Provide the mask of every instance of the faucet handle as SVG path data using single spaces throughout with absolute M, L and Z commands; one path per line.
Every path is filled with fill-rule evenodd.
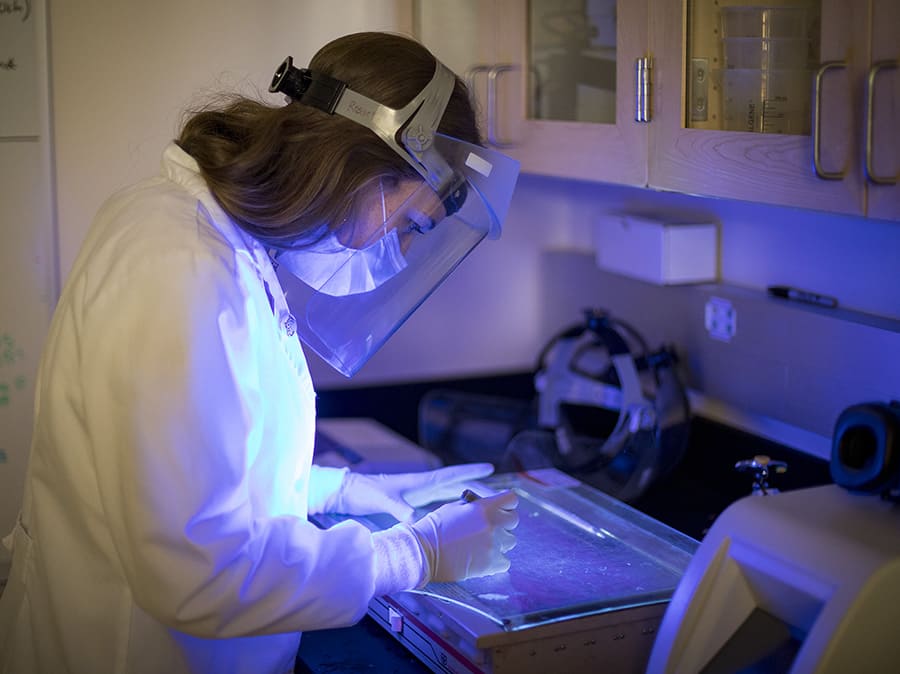
M 735 464 L 735 469 L 742 472 L 752 472 L 754 481 L 752 490 L 754 494 L 758 494 L 767 495 L 770 491 L 775 492 L 779 490 L 769 488 L 769 479 L 771 474 L 782 474 L 786 472 L 788 467 L 786 462 L 775 460 L 766 455 L 756 455 L 751 459 L 739 461 Z

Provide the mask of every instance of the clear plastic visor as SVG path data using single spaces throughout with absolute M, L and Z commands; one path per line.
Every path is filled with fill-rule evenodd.
M 315 233 L 314 240 L 276 254 L 279 275 L 298 324 L 298 334 L 304 343 L 345 376 L 352 377 L 484 237 L 498 238 L 518 174 L 518 163 L 502 154 L 440 135 L 434 144 L 452 167 L 457 177 L 440 195 L 421 179 L 382 180 L 359 198 L 353 215 L 341 224 Z

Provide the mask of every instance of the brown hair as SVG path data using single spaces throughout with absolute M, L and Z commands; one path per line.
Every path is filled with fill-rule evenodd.
M 352 212 L 354 196 L 378 177 L 414 177 L 418 175 L 410 165 L 368 128 L 338 115 L 331 115 L 307 105 L 295 103 L 276 107 L 241 96 L 233 96 L 218 108 L 194 112 L 183 126 L 176 143 L 196 160 L 215 199 L 241 228 L 265 240 L 290 239 L 325 223 L 339 224 Z M 435 58 L 424 46 L 409 38 L 390 33 L 364 32 L 341 37 L 324 46 L 311 60 L 309 68 L 344 81 L 352 89 L 391 108 L 402 108 L 428 84 L 435 72 Z M 439 127 L 439 132 L 473 143 L 480 143 L 475 116 L 465 87 L 459 77 Z

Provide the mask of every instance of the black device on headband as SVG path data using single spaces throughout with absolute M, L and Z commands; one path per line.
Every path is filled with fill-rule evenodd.
M 283 93 L 294 102 L 310 106 L 333 116 L 341 99 L 348 88 L 346 83 L 323 73 L 305 68 L 295 68 L 292 56 L 287 56 L 274 73 L 269 89 L 270 93 Z M 468 196 L 468 186 L 463 179 L 442 200 L 446 216 L 452 215 L 459 211 Z M 395 140 L 403 146 L 402 136 L 403 126 L 397 130 Z
M 305 68 L 299 69 L 293 66 L 293 58 L 288 55 L 277 69 L 268 90 L 273 93 L 283 93 L 294 101 L 309 105 L 330 114 L 334 114 L 335 109 L 347 85 L 342 81 L 319 72 L 314 72 Z

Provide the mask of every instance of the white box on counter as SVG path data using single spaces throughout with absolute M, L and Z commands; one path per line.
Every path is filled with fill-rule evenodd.
M 670 223 L 629 215 L 606 215 L 599 218 L 595 226 L 594 241 L 598 268 L 661 285 L 669 285 L 717 281 L 718 275 L 718 229 L 715 223 Z

